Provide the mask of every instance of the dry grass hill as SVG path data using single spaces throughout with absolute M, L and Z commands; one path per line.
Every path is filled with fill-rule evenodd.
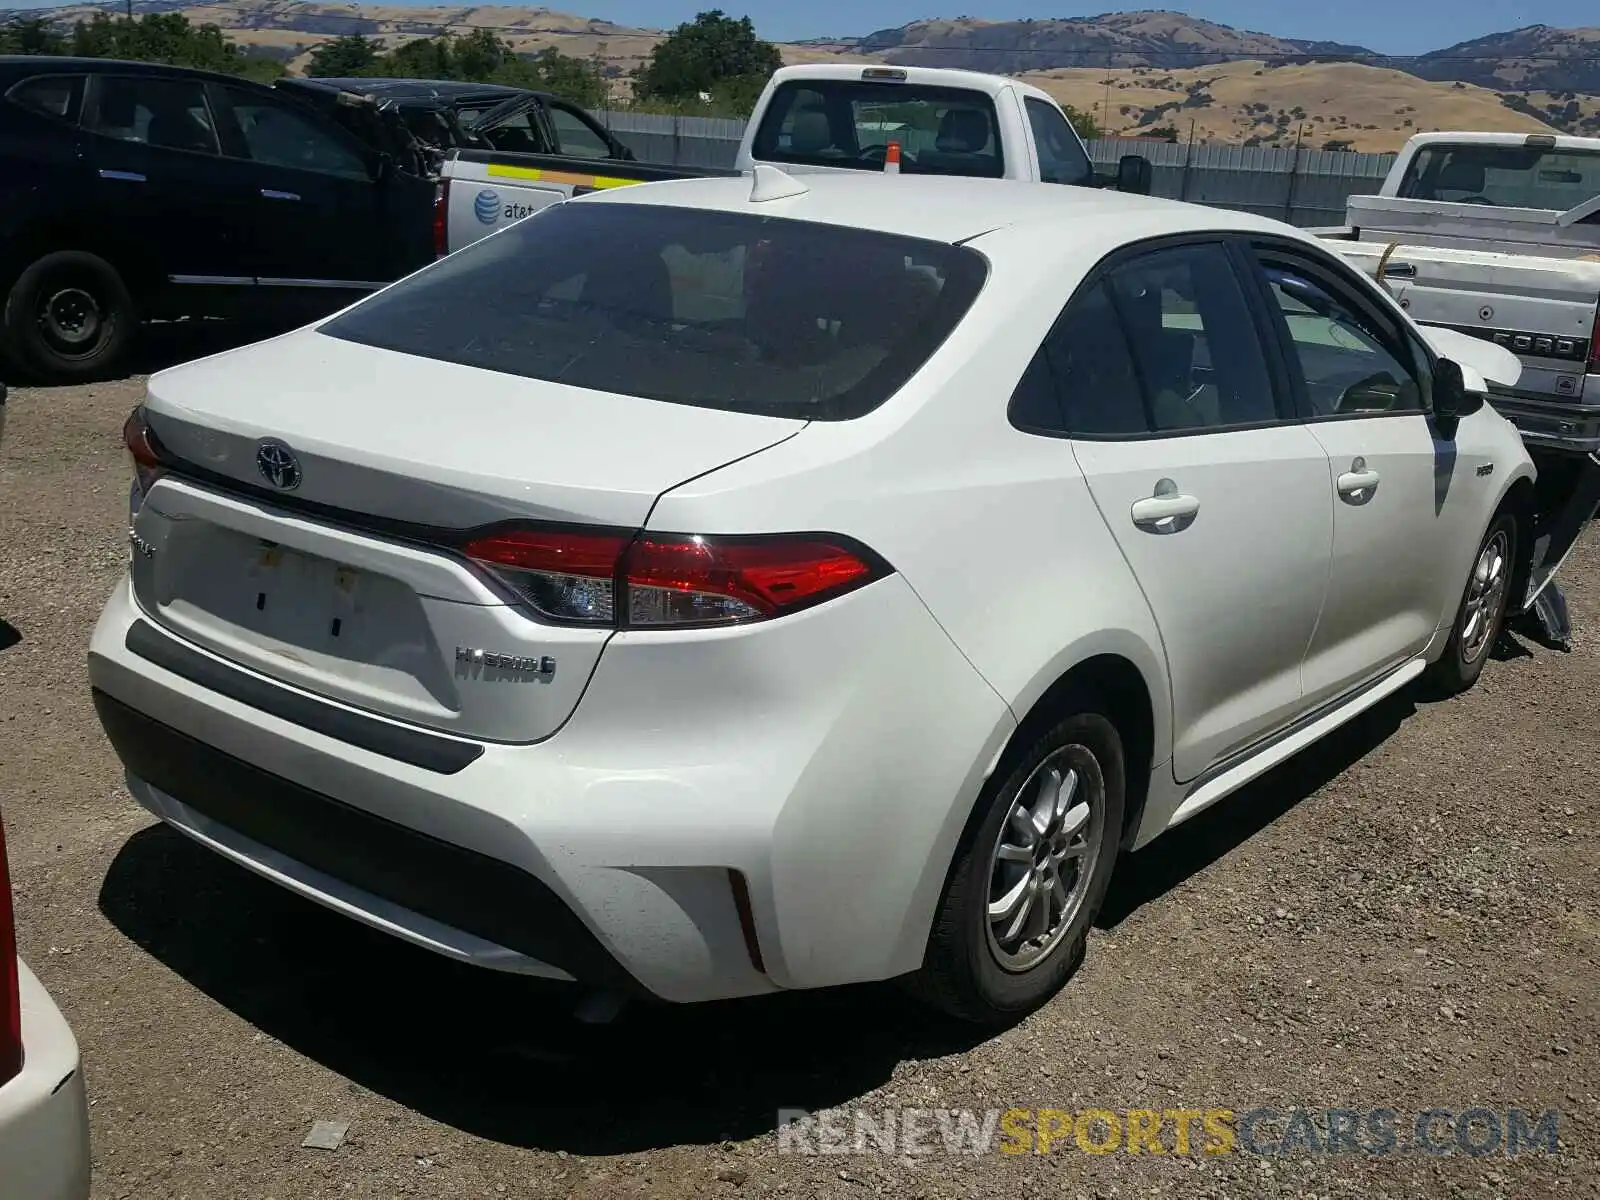
M 1495 92 L 1469 85 L 1427 82 L 1399 71 L 1346 63 L 1270 67 L 1258 60 L 1172 71 L 1143 67 L 1120 70 L 1064 69 L 1025 73 L 1021 77 L 1092 117 L 1109 133 L 1148 137 L 1153 129 L 1171 127 L 1186 141 L 1193 125 L 1195 140 L 1293 146 L 1298 136 L 1312 149 L 1338 140 L 1357 150 L 1379 152 L 1395 149 L 1414 133 L 1438 129 L 1486 129 L 1547 133 L 1549 126 L 1524 113 L 1507 108 Z
M 1391 69 L 1391 64 L 1329 60 L 1372 57 L 1361 46 L 1299 41 L 1243 31 L 1171 12 L 1145 11 L 1063 20 L 985 22 L 968 19 L 921 21 L 861 38 L 779 45 L 786 62 L 892 62 L 972 68 L 1021 75 L 1093 117 L 1109 132 L 1147 136 L 1166 127 L 1200 140 L 1294 145 L 1297 136 L 1314 148 L 1332 141 L 1371 151 L 1396 150 L 1413 132 L 1436 129 L 1566 130 L 1600 135 L 1600 30 L 1558 30 L 1537 26 L 1462 44 Z M 599 60 L 627 76 L 643 62 L 665 34 L 540 7 L 510 6 L 418 7 L 324 3 L 314 0 L 220 0 L 187 6 L 179 0 L 134 0 L 136 12 L 181 11 L 193 22 L 218 24 L 235 42 L 281 59 L 294 71 L 304 71 L 314 46 L 340 35 L 363 34 L 390 46 L 439 33 L 493 29 L 524 54 L 552 47 L 566 54 Z M 96 5 L 33 11 L 66 24 L 93 15 Z

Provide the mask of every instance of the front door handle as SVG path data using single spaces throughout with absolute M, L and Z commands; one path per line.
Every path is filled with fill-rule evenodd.
M 146 176 L 136 172 L 107 169 L 101 169 L 97 172 L 100 178 L 108 180 L 143 183 L 148 181 Z
M 263 198 L 278 200 L 293 201 L 298 201 L 301 199 L 300 195 L 290 192 L 271 189 L 261 189 L 260 193 Z
M 1358 457 L 1353 461 L 1349 470 L 1339 475 L 1336 482 L 1337 489 L 1341 497 L 1350 503 L 1359 505 L 1368 502 L 1374 494 L 1380 481 L 1379 472 L 1368 468 L 1364 458 Z
M 1175 533 L 1187 528 L 1199 511 L 1200 503 L 1196 497 L 1179 493 L 1176 486 L 1171 480 L 1163 479 L 1157 485 L 1154 495 L 1134 502 L 1129 512 L 1134 524 L 1148 532 L 1163 534 Z

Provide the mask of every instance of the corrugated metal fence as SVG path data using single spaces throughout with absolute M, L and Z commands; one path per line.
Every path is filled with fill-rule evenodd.
M 1131 139 L 1104 139 L 1088 144 L 1096 165 L 1113 168 L 1123 154 L 1140 154 L 1152 161 L 1154 195 L 1252 212 L 1301 225 L 1342 224 L 1347 196 L 1376 193 L 1396 156 L 1209 144 L 1192 146 Z M 732 168 L 746 123 L 742 120 L 602 111 L 594 115 L 623 138 L 641 160 L 689 167 Z

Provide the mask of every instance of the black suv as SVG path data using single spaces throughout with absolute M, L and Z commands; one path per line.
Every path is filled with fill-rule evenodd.
M 37 56 L 0 58 L 0 354 L 40 380 L 64 382 L 107 375 L 118 366 L 141 320 L 215 316 L 297 321 L 315 318 L 432 261 L 432 183 L 396 168 L 392 157 L 364 143 L 331 118 L 283 92 L 220 74 L 147 63 Z

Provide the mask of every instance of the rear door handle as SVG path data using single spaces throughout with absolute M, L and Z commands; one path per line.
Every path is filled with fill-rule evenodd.
M 1393 262 L 1385 265 L 1383 273 L 1384 277 L 1401 278 L 1415 278 L 1417 274 L 1417 269 L 1415 265 L 1407 262 Z
M 1348 471 L 1339 475 L 1336 481 L 1336 487 L 1341 497 L 1348 502 L 1357 505 L 1364 504 L 1372 498 L 1380 481 L 1379 472 L 1368 468 L 1365 458 L 1357 456 L 1352 462 Z
M 108 180 L 143 183 L 148 181 L 145 175 L 135 172 L 107 169 L 102 169 L 97 172 L 100 178 Z
M 260 193 L 263 198 L 278 200 L 293 201 L 297 201 L 301 200 L 300 195 L 290 192 L 271 189 L 261 189 Z
M 1137 501 L 1131 506 L 1130 515 L 1135 525 L 1149 532 L 1165 534 L 1178 532 L 1185 528 L 1198 513 L 1200 505 L 1196 497 L 1177 493 L 1175 489 L 1167 491 L 1158 486 L 1157 494 Z M 1170 486 L 1170 482 L 1163 480 L 1163 484 Z

